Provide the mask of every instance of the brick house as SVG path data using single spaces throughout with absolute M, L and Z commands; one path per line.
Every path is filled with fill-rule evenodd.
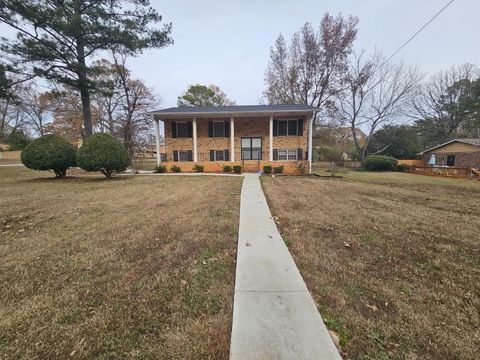
M 316 108 L 307 105 L 293 104 L 291 105 L 261 105 L 210 107 L 176 107 L 150 112 L 154 116 L 157 139 L 157 144 L 159 148 L 160 130 L 160 120 L 164 125 L 165 153 L 157 158 L 157 162 L 167 166 L 178 165 L 184 172 L 192 171 L 194 164 L 203 165 L 206 172 L 221 172 L 224 165 L 241 165 L 244 171 L 254 171 L 262 170 L 264 165 L 278 166 L 283 165 L 285 173 L 311 172 L 311 129 Z
M 455 139 L 447 142 L 426 150 L 421 153 L 423 160 L 427 166 L 452 167 L 461 168 L 480 168 L 480 139 Z

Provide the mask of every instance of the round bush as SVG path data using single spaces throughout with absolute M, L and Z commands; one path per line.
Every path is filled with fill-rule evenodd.
M 125 171 L 129 163 L 129 158 L 127 150 L 122 143 L 109 134 L 99 133 L 100 134 L 95 134 L 88 138 L 77 153 L 77 163 L 79 167 L 86 171 L 101 171 L 107 178 L 111 178 L 113 173 Z
M 364 160 L 364 164 L 363 164 L 366 169 L 372 171 L 392 171 L 394 170 L 398 160 L 392 157 L 386 156 L 372 155 L 374 156 L 369 156 Z
M 46 135 L 34 140 L 24 148 L 21 154 L 21 161 L 26 167 L 35 170 L 50 170 L 54 171 L 55 175 L 60 178 L 65 177 L 68 168 L 76 165 L 76 152 L 74 147 L 67 140 L 55 135 Z

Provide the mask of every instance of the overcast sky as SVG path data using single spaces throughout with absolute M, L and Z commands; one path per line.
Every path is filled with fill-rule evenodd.
M 230 0 L 152 0 L 152 5 L 163 15 L 165 22 L 172 22 L 174 45 L 162 49 L 149 51 L 129 63 L 135 75 L 146 81 L 162 99 L 161 107 L 175 106 L 177 96 L 193 83 L 219 85 L 236 104 L 258 104 L 264 88 L 264 73 L 268 62 L 269 50 L 280 32 L 288 39 L 307 21 L 317 27 L 324 12 L 335 15 L 340 12 L 346 15 L 359 16 L 359 34 L 354 47 L 371 51 L 376 48 L 382 50 L 387 56 L 391 54 L 442 7 L 446 4 L 448 0 L 332 0 L 328 1 L 312 0 L 256 0 L 252 1 Z M 419 65 L 423 71 L 430 74 L 453 65 L 468 62 L 480 65 L 480 23 L 480 0 L 456 0 L 414 40 L 394 58 Z
M 377 48 L 388 56 L 396 50 L 440 9 L 446 4 L 448 0 L 252 0 L 151 0 L 152 4 L 164 18 L 164 22 L 172 22 L 174 45 L 165 48 L 147 51 L 137 58 L 130 59 L 127 65 L 133 70 L 133 75 L 144 80 L 161 99 L 161 108 L 175 106 L 177 97 L 191 84 L 217 84 L 238 104 L 258 104 L 264 88 L 264 75 L 269 56 L 269 50 L 280 32 L 289 42 L 291 35 L 307 21 L 317 28 L 324 13 L 354 15 L 359 18 L 359 32 L 355 45 L 355 49 L 370 52 Z M 393 59 L 397 61 L 402 59 L 407 63 L 418 65 L 424 73 L 431 74 L 451 66 L 468 62 L 480 65 L 480 22 L 478 18 L 480 11 L 480 0 L 455 0 L 439 17 Z M 2 24 L 0 30 L 3 36 L 12 36 L 16 33 Z

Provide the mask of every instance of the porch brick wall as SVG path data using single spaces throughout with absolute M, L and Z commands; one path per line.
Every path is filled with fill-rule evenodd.
M 234 136 L 235 156 L 236 160 L 240 160 L 241 142 L 242 137 L 262 137 L 262 148 L 264 155 L 264 160 L 268 160 L 269 146 L 269 117 L 242 117 L 240 118 L 234 118 Z M 230 137 L 208 137 L 208 122 L 221 120 L 230 121 L 230 118 L 197 118 L 197 148 L 198 154 L 209 154 L 210 150 L 230 150 Z M 274 117 L 274 120 L 285 119 L 302 119 L 304 123 L 302 136 L 273 136 L 273 149 L 295 149 L 302 148 L 304 156 L 307 150 L 307 145 L 308 123 L 307 119 L 299 117 Z M 192 119 L 180 119 L 173 120 L 165 118 L 164 123 L 165 133 L 166 151 L 169 155 L 175 150 L 179 150 L 184 151 L 189 150 L 193 150 L 193 138 L 172 138 L 172 121 L 192 121 Z

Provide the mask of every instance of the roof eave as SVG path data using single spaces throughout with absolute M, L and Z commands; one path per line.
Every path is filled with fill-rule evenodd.
M 294 110 L 290 109 L 290 110 L 247 111 L 233 111 L 211 112 L 187 112 L 183 113 L 175 112 L 160 112 L 153 111 L 148 114 L 152 115 L 157 118 L 171 119 L 180 118 L 201 118 L 224 117 L 240 117 L 257 116 L 280 115 L 288 116 L 289 115 L 308 115 L 312 114 L 317 110 L 304 110 L 306 109 L 298 110 Z
M 436 146 L 429 149 L 424 150 L 423 152 L 419 153 L 419 155 L 423 155 L 423 154 L 434 150 L 447 145 L 453 142 L 462 142 L 462 143 L 474 146 L 479 146 L 480 148 L 480 145 L 476 144 L 473 144 L 462 139 L 454 139 L 441 144 Z

